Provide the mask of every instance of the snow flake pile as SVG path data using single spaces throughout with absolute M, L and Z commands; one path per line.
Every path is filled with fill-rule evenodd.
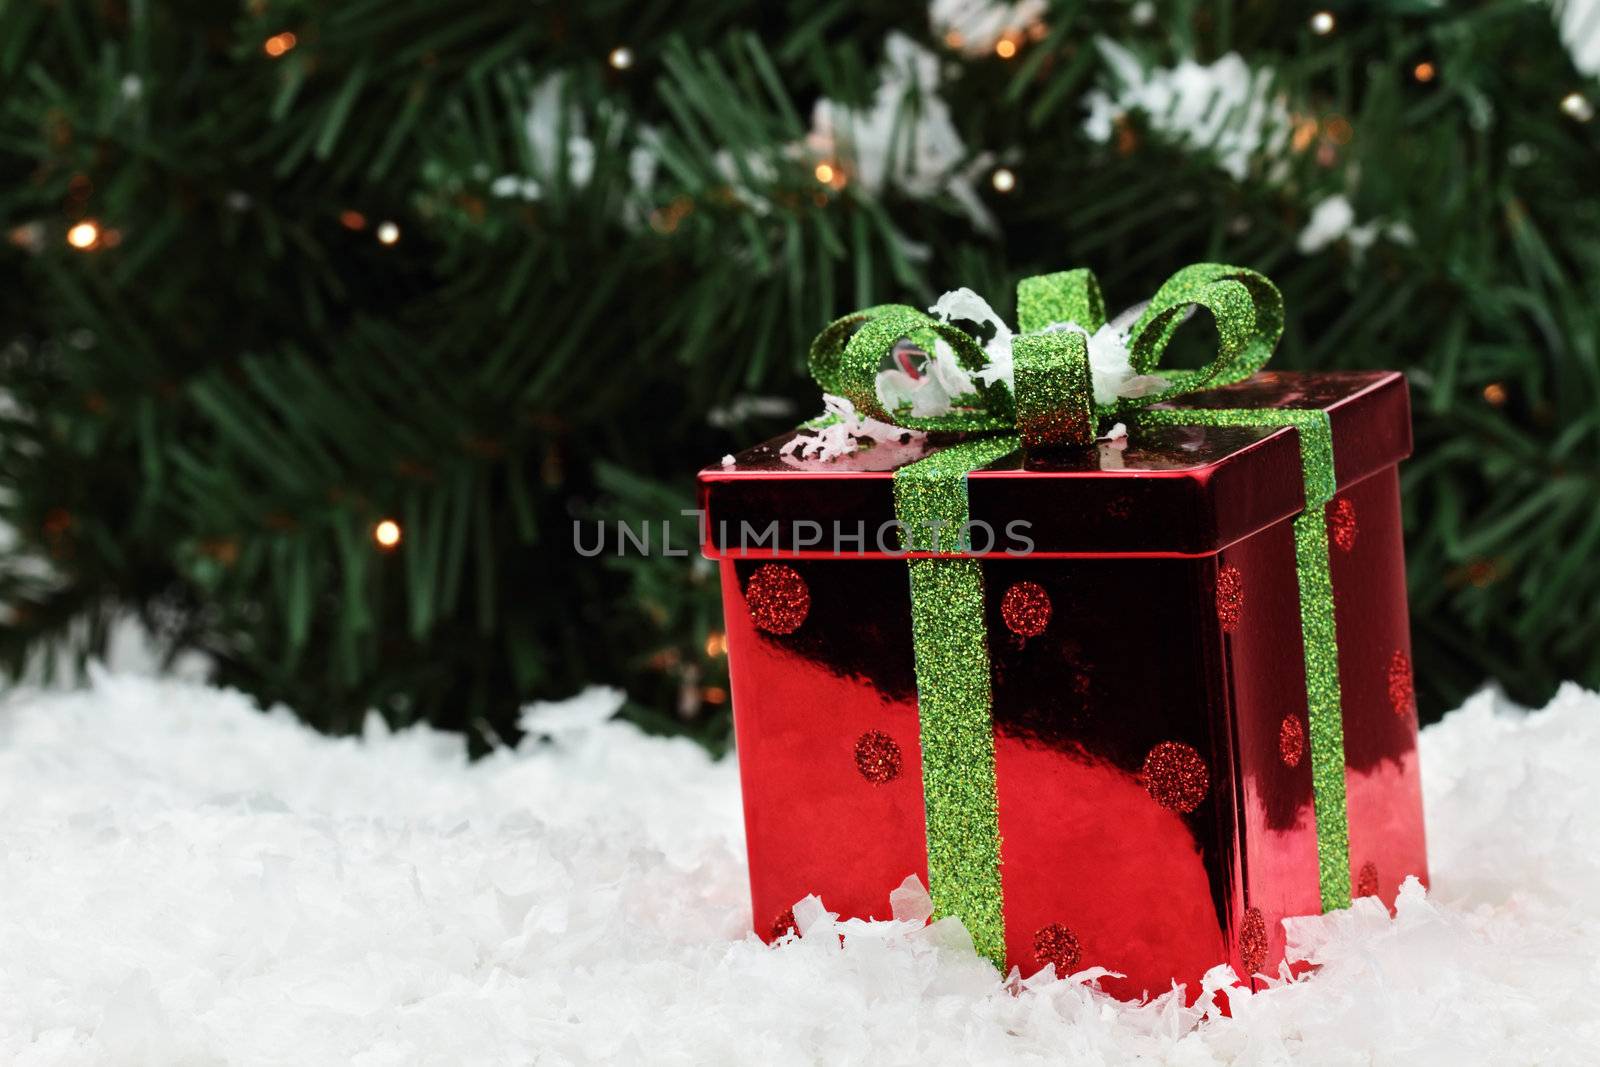
M 1094 990 L 1095 972 L 1005 980 L 976 956 L 957 922 L 931 924 L 923 887 L 911 879 L 885 902 L 890 921 L 841 920 L 815 897 L 795 903 L 796 935 L 771 948 L 751 935 L 735 763 L 712 761 L 687 741 L 650 738 L 610 718 L 621 694 L 597 689 L 565 704 L 530 707 L 523 744 L 470 764 L 458 738 L 421 729 L 392 734 L 375 723 L 362 738 L 320 738 L 280 711 L 261 714 L 241 695 L 188 683 L 102 675 L 86 693 L 13 693 L 0 704 L 0 1056 L 7 1065 L 408 1063 L 891 1064 L 1514 1064 L 1590 1062 L 1600 1028 L 1590 989 L 1600 973 L 1600 780 L 1600 697 L 1569 686 L 1544 711 L 1526 715 L 1481 695 L 1422 738 L 1434 890 L 1406 889 L 1394 918 L 1373 902 L 1292 924 L 1291 943 L 1320 970 L 1249 996 L 1234 990 L 1226 1018 L 1213 1005 L 1232 976 L 1213 970 L 1194 1008 L 1169 993 L 1142 1004 L 1117 1003 Z
M 830 460 L 853 453 L 866 442 L 886 440 L 910 432 L 859 413 L 848 399 L 830 394 L 823 394 L 825 412 L 813 427 L 798 434 L 785 446 L 784 454 L 806 459 Z

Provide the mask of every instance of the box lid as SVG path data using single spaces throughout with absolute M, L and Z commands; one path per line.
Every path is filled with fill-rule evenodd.
M 967 484 L 970 517 L 993 531 L 992 552 L 1020 547 L 1025 537 L 1034 556 L 1196 556 L 1212 554 L 1264 527 L 1298 513 L 1305 506 L 1297 430 L 1289 426 L 1135 426 L 1127 439 L 1085 449 L 1031 453 L 1019 449 L 969 473 Z M 894 527 L 894 472 L 970 435 L 907 433 L 828 461 L 794 456 L 792 432 L 736 454 L 732 464 L 706 467 L 699 475 L 707 557 L 901 558 Z M 1223 388 L 1191 394 L 1168 406 L 1182 408 L 1320 408 L 1330 413 L 1337 483 L 1342 487 L 1404 459 L 1411 451 L 1409 407 L 1404 376 L 1389 371 L 1292 372 L 1272 371 Z M 1006 533 L 1010 523 L 1026 523 L 1015 539 Z

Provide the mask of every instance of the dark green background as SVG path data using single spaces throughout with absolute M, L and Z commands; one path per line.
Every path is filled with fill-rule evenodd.
M 1249 264 L 1279 281 L 1291 315 L 1277 367 L 1400 367 L 1413 387 L 1418 452 L 1403 470 L 1418 683 L 1425 716 L 1435 716 L 1489 679 L 1536 703 L 1565 677 L 1600 686 L 1600 460 L 1598 124 L 1562 110 L 1563 97 L 1597 89 L 1573 68 L 1547 7 L 1529 2 L 1335 6 L 1336 31 L 1312 34 L 1303 11 L 1270 4 L 1055 5 L 1014 59 L 963 55 L 939 41 L 922 6 L 879 3 L 442 3 L 432 0 L 227 5 L 12 0 L 0 9 L 0 342 L 7 402 L 0 406 L 0 507 L 20 542 L 0 563 L 0 650 L 11 665 L 90 652 L 117 612 L 137 611 L 170 648 L 209 652 L 220 680 L 290 704 L 319 728 L 351 730 L 365 710 L 467 730 L 479 745 L 514 736 L 517 706 L 603 680 L 627 686 L 637 718 L 718 742 L 726 725 L 714 574 L 680 559 L 579 560 L 570 549 L 573 519 L 668 516 L 689 502 L 694 469 L 818 409 L 802 358 L 814 330 L 848 308 L 891 299 L 919 303 L 962 283 L 992 297 L 1006 316 L 1017 277 L 1077 265 L 1094 267 L 1118 306 L 1148 294 L 1174 267 L 1200 259 Z M 985 235 L 948 196 L 822 189 L 799 143 L 816 98 L 867 106 L 890 30 L 908 32 L 944 57 L 939 90 L 968 149 L 1002 157 L 1018 179 L 1008 195 L 974 179 L 1000 231 Z M 1108 36 L 1153 66 L 1242 53 L 1309 134 L 1235 177 L 1137 111 L 1102 145 L 1083 134 L 1087 94 L 1111 76 L 1094 39 Z M 1415 240 L 1296 250 L 1312 206 L 1333 192 L 1348 195 L 1360 220 L 1404 222 Z M 581 114 L 594 172 L 579 184 L 564 157 L 531 159 L 525 124 L 531 99 L 556 74 L 565 147 Z M 745 396 L 788 398 L 793 414 L 708 422 L 708 413 Z M 494 178 L 533 170 L 546 176 L 535 199 L 496 195 Z M 90 218 L 110 237 L 86 253 L 67 245 L 67 228 Z M 406 531 L 398 552 L 378 551 L 371 526 L 392 515 Z M 652 186 L 637 188 L 628 159 L 641 143 L 658 159 Z M 276 59 L 262 45 L 284 31 L 297 43 Z M 374 239 L 379 220 L 399 224 L 394 246 Z M 606 63 L 617 44 L 633 49 L 629 70 Z

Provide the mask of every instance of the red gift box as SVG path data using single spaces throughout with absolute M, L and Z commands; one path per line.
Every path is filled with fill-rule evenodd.
M 932 882 L 936 909 L 995 930 L 991 956 L 1028 974 L 1053 963 L 1059 974 L 1097 965 L 1122 974 L 1102 986 L 1125 998 L 1187 982 L 1191 998 L 1207 968 L 1228 961 L 1239 974 L 1276 973 L 1285 951 L 1281 921 L 1374 893 L 1391 905 L 1403 878 L 1426 875 L 1396 466 L 1411 450 L 1405 379 L 1392 372 L 1269 374 L 1183 397 L 1181 411 L 1149 412 L 1125 439 L 1074 449 L 1012 449 L 965 475 L 971 517 L 996 533 L 996 544 L 965 546 L 979 573 L 992 747 L 936 736 L 939 752 L 927 754 L 929 664 L 918 661 L 906 555 L 894 537 L 896 472 L 968 438 L 905 432 L 833 460 L 798 458 L 785 436 L 700 472 L 708 557 L 719 559 L 756 931 L 772 939 L 792 925 L 791 905 L 812 892 L 843 916 L 888 918 L 890 892 L 912 873 L 930 884 L 930 841 L 942 850 Z M 1273 412 L 1326 413 L 1336 491 L 1323 507 L 1338 659 L 1334 714 L 1344 733 L 1331 778 L 1314 783 L 1313 748 L 1331 743 L 1312 723 L 1295 521 L 1311 484 L 1301 451 L 1305 425 L 1271 425 Z M 964 836 L 928 790 L 962 789 L 969 760 L 977 782 L 992 773 L 998 898 L 993 920 L 966 914 Z M 1183 425 L 1204 411 L 1260 412 L 1260 424 Z
M 1034 397 L 999 397 L 1023 437 L 905 432 L 875 423 L 869 446 L 831 459 L 805 459 L 782 437 L 701 472 L 707 555 L 720 563 L 756 931 L 775 938 L 792 925 L 791 906 L 810 893 L 847 917 L 888 918 L 890 891 L 912 874 L 931 887 L 936 913 L 963 918 L 980 952 L 1025 974 L 1103 966 L 1115 996 L 1162 992 L 1225 961 L 1243 976 L 1276 972 L 1283 958 L 1283 918 L 1320 912 L 1372 893 L 1391 904 L 1405 875 L 1426 877 L 1397 468 L 1412 446 L 1405 380 L 1397 373 L 1260 374 L 1214 390 L 1214 368 L 1235 359 L 1236 380 L 1264 361 L 1282 325 L 1282 302 L 1265 278 L 1230 267 L 1201 266 L 1173 276 L 1133 331 L 1134 370 L 1146 374 L 1183 306 L 1213 309 L 1224 337 L 1219 362 L 1167 392 L 1182 399 L 1137 414 L 1129 437 L 1093 443 L 1086 377 L 1040 420 Z M 1104 321 L 1094 280 L 1074 271 L 1037 280 L 1053 287 L 1021 317 L 1048 375 L 1086 369 L 1084 341 L 1062 342 L 1052 318 Z M 849 333 L 868 334 L 858 376 L 869 383 L 876 350 L 902 333 L 929 346 L 918 312 L 889 306 L 842 319 L 819 337 L 812 369 L 826 385 Z M 956 514 L 983 528 L 939 543 L 895 528 L 906 516 Z M 1018 384 L 1038 393 L 1060 379 L 1030 378 L 1019 357 Z

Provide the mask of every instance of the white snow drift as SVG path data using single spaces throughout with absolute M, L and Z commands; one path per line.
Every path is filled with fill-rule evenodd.
M 798 909 L 806 936 L 771 949 L 749 935 L 735 769 L 682 742 L 651 739 L 606 718 L 618 699 L 607 691 L 529 710 L 528 723 L 546 737 L 469 765 L 456 738 L 420 730 L 339 741 L 314 736 L 282 712 L 261 715 L 241 696 L 188 684 L 109 675 L 80 694 L 13 694 L 0 707 L 0 1061 L 9 1064 L 809 1063 L 1120 1063 L 1539 1064 L 1590 1063 L 1600 1042 L 1600 774 L 1600 697 L 1569 687 L 1544 711 L 1524 716 L 1482 696 L 1424 735 L 1424 760 L 1435 889 L 1407 891 L 1393 920 L 1375 903 L 1295 925 L 1292 937 L 1321 968 L 1314 976 L 1234 1000 L 1229 1019 L 1169 996 L 1143 1005 L 1122 1005 L 1093 991 L 1090 974 L 1009 985 L 962 946 L 961 931 L 912 923 L 836 923 L 814 902 Z

